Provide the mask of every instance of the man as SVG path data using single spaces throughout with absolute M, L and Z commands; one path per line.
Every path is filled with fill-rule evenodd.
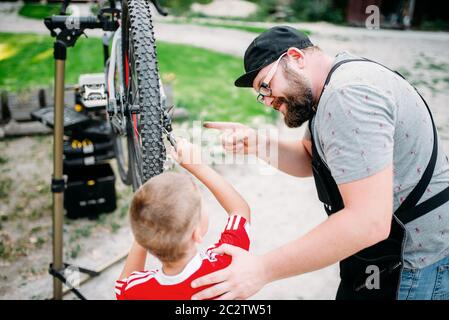
M 440 144 L 430 111 L 425 102 L 409 83 L 399 75 L 376 63 L 344 52 L 333 58 L 314 45 L 307 36 L 290 27 L 280 26 L 264 32 L 251 43 L 244 56 L 245 74 L 235 81 L 237 87 L 251 87 L 258 93 L 257 100 L 281 112 L 288 127 L 298 127 L 309 120 L 309 129 L 302 141 L 278 141 L 278 169 L 298 177 L 314 176 L 319 197 L 330 217 L 305 235 L 261 256 L 257 256 L 228 245 L 221 246 L 215 252 L 233 255 L 232 264 L 227 268 L 191 282 L 193 287 L 216 284 L 195 295 L 194 300 L 219 296 L 223 299 L 244 299 L 254 294 L 269 282 L 313 271 L 340 262 L 341 280 L 336 299 L 449 299 L 449 164 Z M 257 135 L 254 130 L 240 124 L 228 123 L 207 123 L 206 127 L 232 131 L 224 142 L 225 149 L 232 152 L 257 153 L 249 141 L 257 141 L 257 145 L 274 143 L 269 138 Z

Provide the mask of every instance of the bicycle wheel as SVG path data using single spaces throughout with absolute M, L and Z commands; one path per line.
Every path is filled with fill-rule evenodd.
M 137 189 L 140 185 L 152 177 L 161 173 L 166 156 L 166 152 L 163 140 L 163 113 L 161 101 L 155 41 L 149 5 L 147 1 L 131 0 L 124 0 L 122 8 L 122 53 L 125 81 L 125 97 L 127 124 L 128 151 L 133 189 Z

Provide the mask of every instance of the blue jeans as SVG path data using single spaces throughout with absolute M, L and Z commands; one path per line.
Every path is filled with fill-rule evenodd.
M 415 269 L 403 268 L 401 275 L 398 297 L 399 300 L 449 300 L 449 257 L 447 257 L 431 265 L 421 269 Z

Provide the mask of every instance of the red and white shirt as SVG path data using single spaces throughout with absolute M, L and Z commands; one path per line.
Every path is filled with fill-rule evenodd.
M 196 254 L 179 274 L 172 276 L 165 275 L 161 269 L 139 272 L 133 272 L 128 278 L 116 281 L 115 291 L 117 300 L 190 300 L 192 295 L 208 287 L 206 286 L 195 288 L 191 288 L 191 282 L 195 279 L 226 267 L 231 263 L 232 257 L 228 255 L 219 255 L 212 253 L 212 249 L 216 248 L 225 243 L 240 247 L 245 250 L 249 250 L 250 243 L 249 236 L 249 224 L 246 219 L 238 215 L 233 215 L 228 218 L 228 222 L 218 242 L 203 252 Z

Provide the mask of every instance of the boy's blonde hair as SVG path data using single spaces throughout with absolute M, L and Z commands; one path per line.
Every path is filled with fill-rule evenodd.
M 190 177 L 184 174 L 171 172 L 165 172 L 149 180 L 137 190 L 133 197 L 130 207 L 130 213 L 131 227 L 136 240 L 138 243 L 163 262 L 167 263 L 174 262 L 184 257 L 188 249 L 193 230 L 200 223 L 201 209 L 201 197 L 198 188 Z

